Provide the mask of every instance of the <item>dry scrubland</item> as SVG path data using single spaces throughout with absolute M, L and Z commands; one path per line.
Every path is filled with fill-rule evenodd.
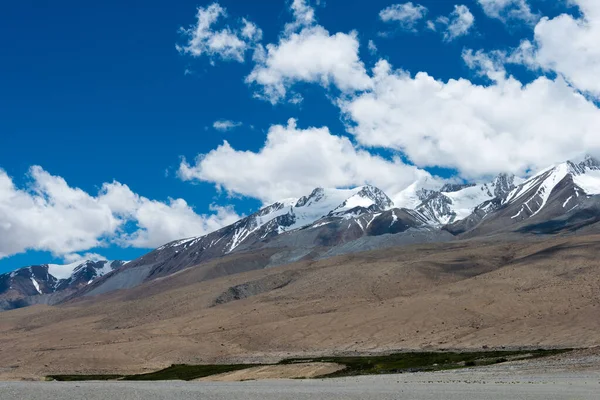
M 127 290 L 79 300 L 57 307 L 37 306 L 0 314 L 0 379 L 38 378 L 50 374 L 83 373 L 138 373 L 156 370 L 174 363 L 267 362 L 293 356 L 348 354 L 417 349 L 480 349 L 484 347 L 592 347 L 600 343 L 600 236 L 578 236 L 543 240 L 523 239 L 516 241 L 470 241 L 401 247 L 279 267 L 206 280 L 207 272 L 230 260 L 218 260 Z M 243 263 L 245 255 L 237 255 L 236 262 Z

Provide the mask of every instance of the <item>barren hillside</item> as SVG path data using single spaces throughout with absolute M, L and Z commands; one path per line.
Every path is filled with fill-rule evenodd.
M 585 347 L 600 344 L 600 235 L 507 241 L 471 241 L 409 246 L 336 257 L 321 261 L 305 262 L 211 279 L 211 272 L 228 265 L 255 262 L 260 253 L 238 254 L 181 271 L 134 288 L 81 299 L 56 307 L 38 306 L 2 313 L 0 320 L 0 377 L 37 377 L 52 373 L 130 373 L 158 369 L 173 363 L 200 363 L 232 361 L 262 361 L 302 355 L 420 349 L 538 346 Z

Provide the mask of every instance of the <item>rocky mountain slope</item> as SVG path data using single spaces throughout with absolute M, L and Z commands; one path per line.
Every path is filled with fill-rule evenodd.
M 126 262 L 118 261 L 95 261 L 87 260 L 65 265 L 48 264 L 25 267 L 12 272 L 0 275 L 0 309 L 9 309 L 21 307 L 26 305 L 43 303 L 50 304 L 63 298 L 67 295 L 89 284 L 94 280 L 106 274 L 123 266 Z
M 414 208 L 426 218 L 428 224 L 435 226 L 442 226 L 465 219 L 481 204 L 496 198 L 502 198 L 517 186 L 522 180 L 513 175 L 501 174 L 492 181 L 488 183 L 478 184 L 446 184 L 439 191 L 433 190 L 421 190 L 417 192 L 422 202 Z M 415 188 L 409 188 L 410 192 Z
M 466 234 L 474 236 L 509 230 L 536 233 L 556 233 L 566 230 L 573 231 L 600 222 L 600 160 L 588 157 L 579 163 L 569 161 L 547 168 L 522 183 L 503 196 L 492 199 L 476 207 L 473 213 L 463 220 L 446 228 L 454 234 Z
M 304 197 L 276 202 L 231 225 L 204 236 L 173 241 L 119 268 L 100 268 L 104 273 L 89 273 L 71 283 L 59 282 L 61 277 L 47 283 L 34 277 L 44 274 L 44 270 L 34 267 L 17 273 L 18 283 L 0 284 L 0 293 L 16 293 L 14 287 L 19 287 L 17 299 L 28 296 L 30 304 L 36 296 L 42 296 L 41 302 L 55 302 L 42 297 L 60 292 L 66 287 L 69 298 L 101 294 L 119 289 L 127 289 L 230 254 L 253 252 L 252 262 L 230 263 L 227 267 L 207 272 L 206 279 L 287 264 L 303 260 L 315 260 L 338 255 L 415 243 L 439 242 L 495 234 L 548 234 L 577 231 L 594 232 L 600 219 L 600 161 L 590 157 L 580 162 L 569 161 L 546 169 L 526 180 L 503 173 L 488 183 L 472 184 L 446 184 L 437 191 L 416 183 L 395 197 L 396 204 L 381 190 L 370 185 L 351 189 L 317 189 Z M 100 270 L 92 268 L 84 271 Z
M 413 210 L 393 208 L 393 203 L 383 191 L 372 186 L 364 186 L 353 189 L 329 189 L 317 188 L 310 194 L 297 199 L 289 199 L 272 204 L 233 224 L 205 236 L 175 241 L 165 245 L 130 263 L 114 273 L 110 274 L 86 287 L 79 295 L 94 295 L 117 289 L 126 289 L 146 281 L 166 276 L 185 268 L 229 254 L 262 248 L 269 249 L 269 256 L 254 268 L 265 268 L 305 259 L 316 258 L 335 247 L 365 237 L 409 232 L 407 242 L 414 242 L 411 235 L 418 233 L 424 236 L 421 241 L 437 241 L 438 235 L 422 215 Z M 240 265 L 237 269 L 233 267 L 225 272 L 229 274 L 246 270 L 249 265 Z M 428 240 L 427 235 L 433 236 Z

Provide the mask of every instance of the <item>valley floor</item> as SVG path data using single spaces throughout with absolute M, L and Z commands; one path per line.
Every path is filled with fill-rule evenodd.
M 326 400 L 340 399 L 381 400 L 403 399 L 418 400 L 474 400 L 527 399 L 552 400 L 565 399 L 596 400 L 600 391 L 600 372 L 557 372 L 528 374 L 524 375 L 517 371 L 486 369 L 447 372 L 376 376 L 319 380 L 278 380 L 239 382 L 196 382 L 192 383 L 176 382 L 98 382 L 76 383 L 54 382 L 22 382 L 0 383 L 0 399 L 5 400 L 72 400 L 84 398 L 90 400 L 113 398 L 128 400 L 196 399 L 213 400 L 228 399 L 259 400 L 317 399 Z

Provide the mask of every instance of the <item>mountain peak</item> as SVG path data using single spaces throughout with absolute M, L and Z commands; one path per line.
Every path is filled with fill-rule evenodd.
M 325 195 L 325 189 L 321 187 L 318 187 L 313 190 L 309 196 L 304 196 L 299 199 L 296 204 L 295 207 L 304 207 L 313 203 L 319 202 Z
M 354 196 L 360 196 L 360 197 L 372 200 L 377 207 L 383 211 L 390 209 L 394 207 L 393 201 L 389 198 L 385 192 L 378 188 L 371 185 L 367 185 L 362 187 L 362 189 Z
M 571 211 L 580 206 L 579 200 L 591 196 L 600 194 L 600 161 L 588 155 L 583 161 L 570 160 L 545 169 L 525 181 L 510 193 L 502 204 L 519 204 L 520 206 L 517 213 L 510 218 L 519 221 L 538 215 L 542 210 L 546 209 L 552 197 L 559 200 L 560 204 L 553 208 L 563 211 Z
M 589 170 L 600 170 L 600 161 L 596 158 L 587 154 L 584 159 L 578 162 L 575 160 L 570 160 L 565 163 L 568 168 L 568 172 L 577 175 L 585 174 Z
M 76 290 L 89 284 L 96 279 L 109 273 L 123 266 L 127 262 L 102 260 L 98 261 L 88 260 L 81 260 L 67 265 L 47 264 L 24 267 L 8 273 L 0 275 L 0 302 L 4 301 L 3 296 L 7 294 L 9 299 L 22 299 L 38 295 L 53 294 L 70 290 Z
M 439 187 L 439 185 L 432 184 L 431 179 L 423 179 L 414 182 L 401 192 L 395 195 L 393 200 L 394 204 L 397 208 L 415 209 L 437 191 L 433 189 Z
M 363 212 L 366 210 L 373 212 L 382 212 L 390 209 L 394 207 L 393 201 L 380 189 L 371 185 L 367 185 L 355 189 L 355 193 L 331 211 L 329 215 L 340 215 L 351 211 L 362 210 Z
M 475 184 L 455 184 L 449 183 L 444 185 L 443 185 L 441 189 L 439 191 L 443 193 L 448 193 L 457 192 L 467 188 L 475 186 Z
M 494 189 L 494 196 L 498 198 L 502 198 L 515 188 L 517 183 L 517 179 L 514 174 L 501 173 L 492 181 L 491 185 Z

